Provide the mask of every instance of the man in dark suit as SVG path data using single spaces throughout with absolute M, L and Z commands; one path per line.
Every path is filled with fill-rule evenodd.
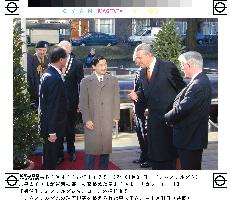
M 211 101 L 211 86 L 208 78 L 204 72 L 202 72 L 203 64 L 203 60 L 201 54 L 197 52 L 191 51 L 180 55 L 179 60 L 181 63 L 181 67 L 187 78 L 191 78 L 191 80 L 187 86 L 177 95 L 174 102 L 173 107 L 169 112 L 165 114 L 165 120 L 169 126 L 173 127 L 173 143 L 176 147 L 178 152 L 181 164 L 181 168 L 184 170 L 201 170 L 201 165 L 203 149 L 207 148 L 208 140 L 208 126 L 209 112 Z
M 48 170 L 55 169 L 57 164 L 58 152 L 62 139 L 65 135 L 67 115 L 67 100 L 64 87 L 64 78 L 62 75 L 61 69 L 65 67 L 67 59 L 67 54 L 64 49 L 59 47 L 55 47 L 51 53 L 50 59 L 51 65 L 46 69 L 41 78 L 41 81 L 39 97 L 39 104 L 40 126 L 40 136 L 44 137 L 43 156 L 43 169 Z
M 35 47 L 36 53 L 33 55 L 28 54 L 27 57 L 27 75 L 28 87 L 28 91 L 30 95 L 31 100 L 35 109 L 39 108 L 38 107 L 39 97 L 39 90 L 40 78 L 43 72 L 48 66 L 48 59 L 47 54 L 48 42 L 44 41 L 39 41 L 36 45 Z
M 67 118 L 68 116 L 66 131 L 67 152 L 68 152 L 70 161 L 75 161 L 76 159 L 75 148 L 74 144 L 75 140 L 75 135 L 76 117 L 78 108 L 79 100 L 79 95 L 80 83 L 84 75 L 83 69 L 83 65 L 80 61 L 76 59 L 72 52 L 72 47 L 70 42 L 64 40 L 59 43 L 58 46 L 61 47 L 66 50 L 66 51 L 68 55 L 67 62 L 65 67 L 62 71 L 63 74 L 65 79 L 65 85 L 66 93 L 68 101 L 68 107 Z M 64 147 L 62 142 L 60 149 L 58 164 L 64 161 L 64 153 L 63 151 Z
M 136 56 L 140 62 L 140 66 L 143 68 L 140 73 L 140 89 L 136 92 L 132 91 L 129 95 L 132 100 L 136 101 L 141 100 L 145 100 L 148 110 L 147 135 L 148 138 L 149 150 L 148 149 L 150 159 L 152 162 L 152 169 L 157 170 L 168 170 L 175 169 L 175 163 L 177 156 L 176 150 L 172 143 L 172 129 L 165 124 L 164 119 L 164 114 L 171 109 L 173 101 L 178 92 L 186 85 L 182 78 L 176 66 L 171 62 L 167 61 L 163 61 L 154 57 L 152 49 L 150 45 L 144 43 L 137 46 L 134 52 Z
M 140 167 L 145 168 L 150 167 L 152 166 L 148 156 L 148 149 L 147 130 L 147 123 L 146 108 L 146 104 L 144 100 L 140 100 L 138 101 L 134 101 L 134 108 L 136 127 L 136 131 L 138 140 L 140 147 L 141 153 L 139 159 L 137 159 L 133 160 L 133 163 L 140 163 Z M 136 71 L 136 75 L 134 81 L 134 91 L 137 92 L 140 86 L 140 72 L 142 68 L 140 68 Z M 137 66 L 140 66 L 139 58 L 138 60 L 134 54 L 133 59 L 133 60 Z

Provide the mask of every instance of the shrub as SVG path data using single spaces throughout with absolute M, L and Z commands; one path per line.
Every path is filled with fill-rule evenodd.
M 21 37 L 22 32 L 20 28 L 14 25 L 13 36 L 13 165 L 14 169 L 20 169 L 25 168 L 27 164 L 27 160 L 28 156 L 32 153 L 33 149 L 41 143 L 41 140 L 38 135 L 38 116 L 36 112 L 32 109 L 30 100 L 29 95 L 27 91 L 27 84 L 25 76 L 26 73 L 23 68 L 21 64 L 23 52 L 22 54 L 22 47 L 23 43 Z

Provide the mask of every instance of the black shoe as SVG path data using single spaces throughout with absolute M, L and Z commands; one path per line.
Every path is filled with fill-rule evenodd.
M 142 168 L 147 168 L 152 167 L 152 163 L 148 161 L 141 163 L 140 166 Z
M 57 161 L 57 165 L 61 164 L 64 160 L 64 157 L 59 157 Z
M 136 164 L 145 163 L 143 162 L 147 161 L 141 158 L 131 161 Z
M 69 156 L 69 161 L 76 161 L 76 154 L 75 153 Z

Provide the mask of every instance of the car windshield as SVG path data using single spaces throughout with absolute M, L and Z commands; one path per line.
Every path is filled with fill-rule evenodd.
M 83 39 L 84 38 L 88 37 L 92 35 L 91 33 L 85 33 L 87 34 L 83 35 Z
M 133 35 L 140 36 L 147 30 L 142 30 L 144 29 L 140 30 L 136 33 Z

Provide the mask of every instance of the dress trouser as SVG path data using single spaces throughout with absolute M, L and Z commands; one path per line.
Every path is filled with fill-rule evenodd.
M 95 170 L 96 168 L 95 169 L 96 161 L 96 155 L 86 154 L 85 159 L 85 169 L 88 170 Z M 99 166 L 99 170 L 106 170 L 108 169 L 109 159 L 109 154 L 101 154 L 100 157 Z
M 61 143 L 62 138 L 56 138 L 58 139 L 54 142 L 50 142 L 46 137 L 45 142 L 43 145 L 43 169 L 46 170 L 52 170 L 56 169 L 57 163 L 58 154 L 58 150 L 60 146 L 60 141 Z
M 175 170 L 176 168 L 176 158 L 175 160 L 161 161 L 152 161 L 152 170 Z
M 68 111 L 66 129 L 66 134 L 67 150 L 68 153 L 71 157 L 75 152 L 75 148 L 74 144 L 75 140 L 75 118 L 76 112 L 73 111 L 73 112 Z M 64 158 L 64 147 L 63 142 L 64 144 L 64 138 L 62 138 L 62 142 L 60 144 L 59 152 L 58 157 L 60 158 Z
M 177 149 L 178 154 L 180 159 L 181 165 L 181 169 L 184 170 L 201 170 L 201 165 L 203 149 L 195 150 Z
M 141 116 L 136 116 L 136 131 L 140 147 L 141 151 L 141 155 L 140 158 L 146 161 L 148 161 L 148 149 L 147 132 L 146 125 L 147 121 L 146 117 L 143 115 Z

